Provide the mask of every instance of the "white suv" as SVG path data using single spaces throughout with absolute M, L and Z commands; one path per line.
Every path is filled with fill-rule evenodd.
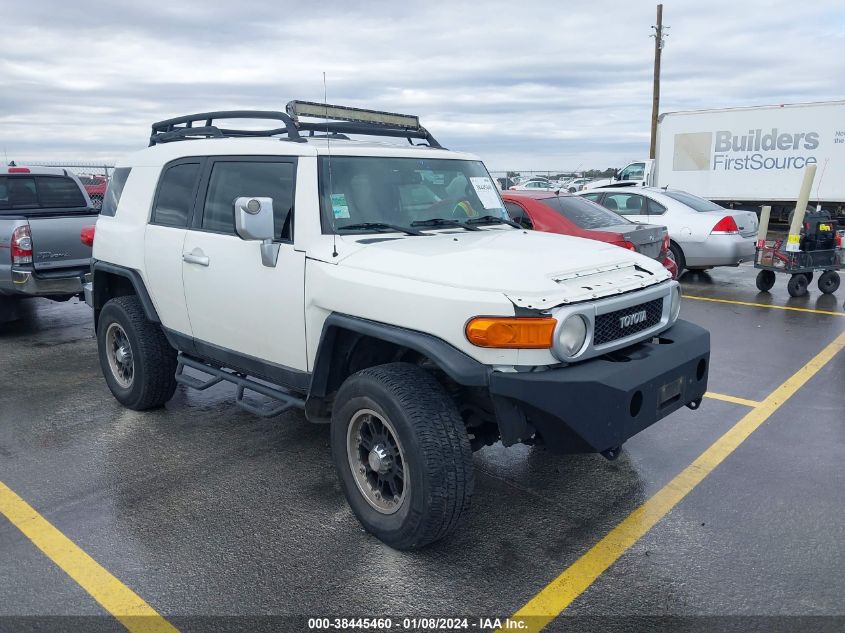
M 558 452 L 599 452 L 613 459 L 625 440 L 682 406 L 697 408 L 707 387 L 710 334 L 678 318 L 680 289 L 660 263 L 613 245 L 519 228 L 509 220 L 498 192 L 482 162 L 473 155 L 444 150 L 413 116 L 293 101 L 285 112 L 215 112 L 154 123 L 150 147 L 121 161 L 110 184 L 117 209 L 99 216 L 91 277 L 84 290 L 94 313 L 101 365 L 108 387 L 123 405 L 138 410 L 165 405 L 179 383 L 198 390 L 224 381 L 234 384 L 237 404 L 259 415 L 275 415 L 293 407 L 303 408 L 309 421 L 331 423 L 331 447 L 341 486 L 353 511 L 366 529 L 396 549 L 417 548 L 449 534 L 466 513 L 474 484 L 472 452 L 489 444 L 541 443 Z M 281 127 L 267 130 L 233 129 L 216 121 L 235 118 L 274 119 Z M 349 134 L 406 139 L 406 145 L 349 140 Z M 329 121 L 302 120 L 325 115 Z

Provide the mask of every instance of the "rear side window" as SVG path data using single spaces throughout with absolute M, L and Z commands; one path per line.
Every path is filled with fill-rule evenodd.
M 101 215 L 110 216 L 114 216 L 124 187 L 131 170 L 131 168 L 116 168 L 107 186 L 101 209 Z
M 152 223 L 166 226 L 181 227 L 186 227 L 194 199 L 196 187 L 199 179 L 201 163 L 180 163 L 166 168 L 160 180 L 158 192 L 151 219 Z
M 292 238 L 291 224 L 294 195 L 295 167 L 294 162 L 270 161 L 215 161 L 211 172 L 202 221 L 202 228 L 209 231 L 235 234 L 234 203 L 238 197 L 270 197 L 273 201 L 275 239 L 287 240 Z
M 647 199 L 648 209 L 648 215 L 661 215 L 665 213 L 667 209 L 666 207 L 652 199 Z
M 529 229 L 533 229 L 533 224 L 528 215 L 522 207 L 512 202 L 505 202 L 505 208 L 511 219 L 519 224 L 524 228 Z
M 75 208 L 87 208 L 87 203 L 80 187 L 73 179 L 62 176 L 2 176 L 0 180 L 0 211 L 9 211 L 19 209 L 32 209 L 45 208 L 52 209 Z

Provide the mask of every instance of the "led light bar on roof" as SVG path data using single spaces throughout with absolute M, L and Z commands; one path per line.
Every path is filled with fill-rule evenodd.
M 385 112 L 344 106 L 294 100 L 289 102 L 286 107 L 287 113 L 296 120 L 300 117 L 308 117 L 340 121 L 375 124 L 416 130 L 421 129 L 418 116 Z

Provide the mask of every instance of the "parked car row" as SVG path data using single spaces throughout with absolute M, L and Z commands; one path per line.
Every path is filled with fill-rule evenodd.
M 645 255 L 662 263 L 676 279 L 678 271 L 670 246 L 670 239 L 667 229 L 661 225 L 635 223 L 588 200 L 570 194 L 549 192 L 509 191 L 503 193 L 505 207 L 512 220 L 529 229 L 592 239 L 616 245 Z
M 559 191 L 573 193 L 580 191 L 587 185 L 594 180 L 590 178 L 572 178 L 564 180 L 552 180 L 542 177 L 537 177 L 522 181 L 509 187 L 509 190 L 516 191 Z

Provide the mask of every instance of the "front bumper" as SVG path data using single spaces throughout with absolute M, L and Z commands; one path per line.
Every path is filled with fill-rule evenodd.
M 490 375 L 489 388 L 492 396 L 506 399 L 542 437 L 552 451 L 564 453 L 599 452 L 621 446 L 626 440 L 684 405 L 699 402 L 707 389 L 710 343 L 709 332 L 691 323 L 679 320 L 659 337 L 659 342 L 648 342 L 635 345 L 610 355 L 547 371 L 524 373 L 495 372 Z
M 735 266 L 746 261 L 753 261 L 755 253 L 756 235 L 746 237 L 739 235 L 711 235 L 702 242 L 695 242 L 681 243 L 687 266 L 692 267 Z
M 14 294 L 33 297 L 68 296 L 81 294 L 83 290 L 82 284 L 85 271 L 80 270 L 66 271 L 52 271 L 48 273 L 24 269 L 12 269 L 11 274 Z

